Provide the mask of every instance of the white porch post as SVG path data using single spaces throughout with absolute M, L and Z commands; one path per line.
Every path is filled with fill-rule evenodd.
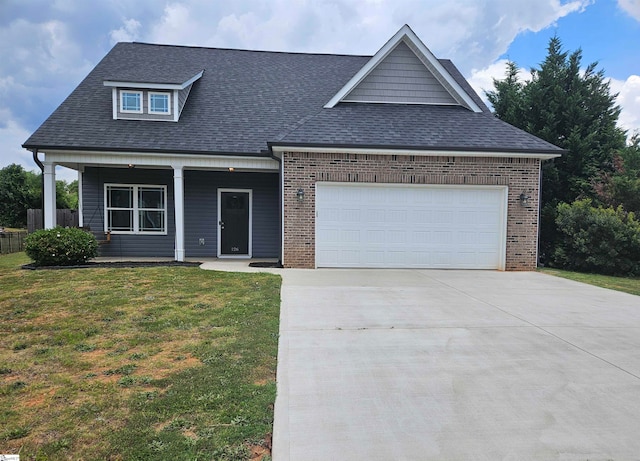
M 50 229 L 56 227 L 56 191 L 55 168 L 55 163 L 48 162 L 44 162 L 44 201 L 43 205 L 44 211 L 44 229 Z
M 84 167 L 80 167 L 78 170 L 78 214 L 79 226 L 80 228 L 84 227 L 83 210 L 83 200 L 82 196 L 83 194 L 82 187 L 83 187 L 82 183 Z
M 174 198 L 175 220 L 175 261 L 184 261 L 185 254 L 184 231 L 184 192 L 183 169 L 183 165 L 173 165 L 174 175 Z

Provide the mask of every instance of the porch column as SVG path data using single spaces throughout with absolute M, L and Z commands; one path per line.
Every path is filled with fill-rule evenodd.
M 43 204 L 44 214 L 44 229 L 50 229 L 56 227 L 56 194 L 55 163 L 44 161 L 44 200 Z
M 178 166 L 173 166 L 174 174 L 174 199 L 175 221 L 175 261 L 184 261 L 185 254 L 184 233 L 184 192 L 183 169 L 183 165 Z
M 77 209 L 78 215 L 79 226 L 80 228 L 84 227 L 83 206 L 83 189 L 82 191 L 83 186 L 82 182 L 83 178 L 84 167 L 80 167 L 78 170 L 78 211 Z

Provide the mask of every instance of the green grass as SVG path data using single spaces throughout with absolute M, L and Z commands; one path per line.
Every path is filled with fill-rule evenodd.
M 640 278 L 607 276 L 595 274 L 591 274 L 567 271 L 558 269 L 548 268 L 540 269 L 540 271 L 547 274 L 565 278 L 601 287 L 624 292 L 640 296 Z
M 0 317 L 3 323 L 0 338 L 0 446 L 3 453 L 20 453 L 23 460 L 91 459 L 136 460 L 237 460 L 250 459 L 249 447 L 265 445 L 272 430 L 280 290 L 280 277 L 268 274 L 242 274 L 205 271 L 194 267 L 110 268 L 28 271 L 18 268 L 29 260 L 22 253 L 0 256 Z

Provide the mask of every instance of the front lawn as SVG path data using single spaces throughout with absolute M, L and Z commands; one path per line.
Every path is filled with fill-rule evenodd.
M 20 453 L 22 461 L 71 459 L 86 460 L 245 460 L 267 452 L 272 429 L 280 295 L 280 277 L 269 274 L 244 274 L 204 271 L 196 267 L 108 268 L 26 271 L 18 267 L 29 261 L 23 253 L 0 256 L 0 453 Z
M 539 270 L 544 273 L 569 279 L 597 286 L 624 292 L 640 296 L 640 278 L 604 276 L 604 275 L 582 273 L 550 268 L 544 268 Z

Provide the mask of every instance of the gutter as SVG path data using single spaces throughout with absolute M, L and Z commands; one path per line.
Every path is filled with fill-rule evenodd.
M 41 171 L 41 217 L 44 228 L 44 166 L 38 157 L 38 149 L 36 148 L 32 150 L 33 158 L 34 162 L 37 164 Z
M 335 144 L 284 142 L 269 142 L 268 146 L 272 151 L 281 152 L 287 150 L 299 152 L 335 153 L 360 154 L 397 155 L 436 156 L 488 157 L 506 157 L 535 158 L 546 160 L 562 156 L 567 151 L 563 149 L 542 149 L 538 150 L 524 149 L 511 149 L 511 150 L 491 148 L 451 147 L 391 146 L 356 144 Z
M 280 234 L 279 253 L 280 255 L 279 260 L 279 267 L 283 267 L 283 261 L 284 257 L 283 253 L 284 245 L 284 175 L 282 158 L 278 157 L 273 153 L 273 150 L 270 145 L 268 151 L 269 157 L 270 157 L 278 162 L 279 166 L 279 178 L 280 182 L 279 187 L 279 222 Z

